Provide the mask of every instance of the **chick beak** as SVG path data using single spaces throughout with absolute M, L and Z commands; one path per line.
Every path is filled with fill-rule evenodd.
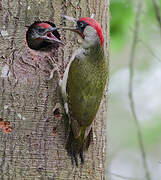
M 57 43 L 63 45 L 64 45 L 64 43 L 54 35 L 54 31 L 58 30 L 60 28 L 56 27 L 49 27 L 49 28 L 45 30 L 47 31 L 45 31 L 43 36 L 41 36 L 42 39 L 48 42 L 53 43 Z

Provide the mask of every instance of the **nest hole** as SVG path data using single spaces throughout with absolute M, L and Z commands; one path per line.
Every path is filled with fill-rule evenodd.
M 50 51 L 52 49 L 57 49 L 59 47 L 60 43 L 58 42 L 52 43 L 54 42 L 49 41 L 49 38 L 55 38 L 61 41 L 60 35 L 58 31 L 56 30 L 55 30 L 51 32 L 46 31 L 43 35 L 43 27 L 42 29 L 38 27 L 38 24 L 47 24 L 52 27 L 54 28 L 57 26 L 53 23 L 48 21 L 35 21 L 34 23 L 29 26 L 28 27 L 27 25 L 28 29 L 26 32 L 26 42 L 28 47 L 33 50 L 42 51 Z M 45 38 L 46 36 L 46 40 Z

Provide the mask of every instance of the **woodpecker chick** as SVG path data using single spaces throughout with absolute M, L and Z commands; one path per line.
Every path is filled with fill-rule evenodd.
M 26 37 L 27 43 L 29 47 L 30 48 L 34 50 L 50 50 L 51 48 L 55 48 L 59 47 L 60 44 L 63 45 L 63 42 L 60 40 L 60 36 L 57 30 L 58 28 L 53 23 L 49 22 L 34 22 L 29 28 L 26 34 Z
M 90 142 L 92 134 L 92 123 L 97 113 L 102 98 L 106 83 L 108 75 L 108 62 L 103 49 L 104 39 L 101 27 L 99 23 L 95 20 L 89 17 L 80 18 L 77 22 L 77 28 L 62 28 L 64 29 L 73 31 L 79 34 L 82 38 L 82 45 L 80 49 L 76 50 L 65 71 L 61 86 L 65 109 L 67 114 L 68 114 L 70 126 L 70 132 L 67 141 L 66 148 L 69 156 L 71 156 L 72 164 L 74 161 L 78 167 L 78 156 L 79 154 L 82 164 L 84 161 L 84 156 L 83 152 L 89 148 Z

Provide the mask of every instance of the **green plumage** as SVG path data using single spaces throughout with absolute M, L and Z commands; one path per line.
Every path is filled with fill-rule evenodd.
M 108 74 L 108 64 L 106 58 L 104 54 L 104 49 L 99 46 L 94 48 L 90 48 L 90 50 L 86 50 L 88 54 L 85 54 L 82 59 L 77 55 L 72 62 L 69 69 L 66 89 L 68 98 L 69 114 L 71 121 L 71 129 L 72 131 L 69 136 L 67 144 L 68 153 L 76 156 L 82 152 L 89 146 L 90 140 L 90 136 L 92 133 L 91 125 L 95 117 L 99 107 L 102 98 L 106 83 Z M 83 155 L 80 155 L 82 162 L 83 160 Z

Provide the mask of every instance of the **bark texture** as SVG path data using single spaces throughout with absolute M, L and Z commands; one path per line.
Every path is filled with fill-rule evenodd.
M 25 40 L 26 26 L 30 25 L 36 20 L 52 21 L 57 25 L 66 25 L 70 26 L 71 22 L 65 21 L 60 15 L 67 15 L 77 18 L 85 16 L 90 16 L 93 12 L 95 15 L 95 19 L 99 21 L 102 26 L 105 39 L 105 48 L 108 56 L 109 36 L 109 0 L 26 0 L 0 0 L 0 117 L 5 121 L 9 121 L 12 129 L 11 133 L 6 133 L 0 128 L 0 180 L 14 179 L 35 180 L 40 179 L 45 180 L 50 179 L 55 180 L 67 180 L 90 179 L 101 180 L 105 179 L 105 164 L 106 142 L 106 115 L 107 109 L 106 104 L 106 91 L 100 107 L 93 125 L 94 135 L 93 143 L 85 154 L 85 165 L 77 167 L 72 166 L 71 161 L 66 152 L 65 147 L 66 142 L 64 121 L 58 113 L 63 111 L 60 103 L 58 82 L 75 48 L 79 46 L 77 43 L 77 36 L 67 31 L 60 32 L 62 41 L 66 44 L 64 48 L 60 47 L 54 54 L 48 57 L 44 54 L 40 56 L 32 53 L 25 45 Z M 34 61 L 35 56 L 37 56 L 38 61 Z

